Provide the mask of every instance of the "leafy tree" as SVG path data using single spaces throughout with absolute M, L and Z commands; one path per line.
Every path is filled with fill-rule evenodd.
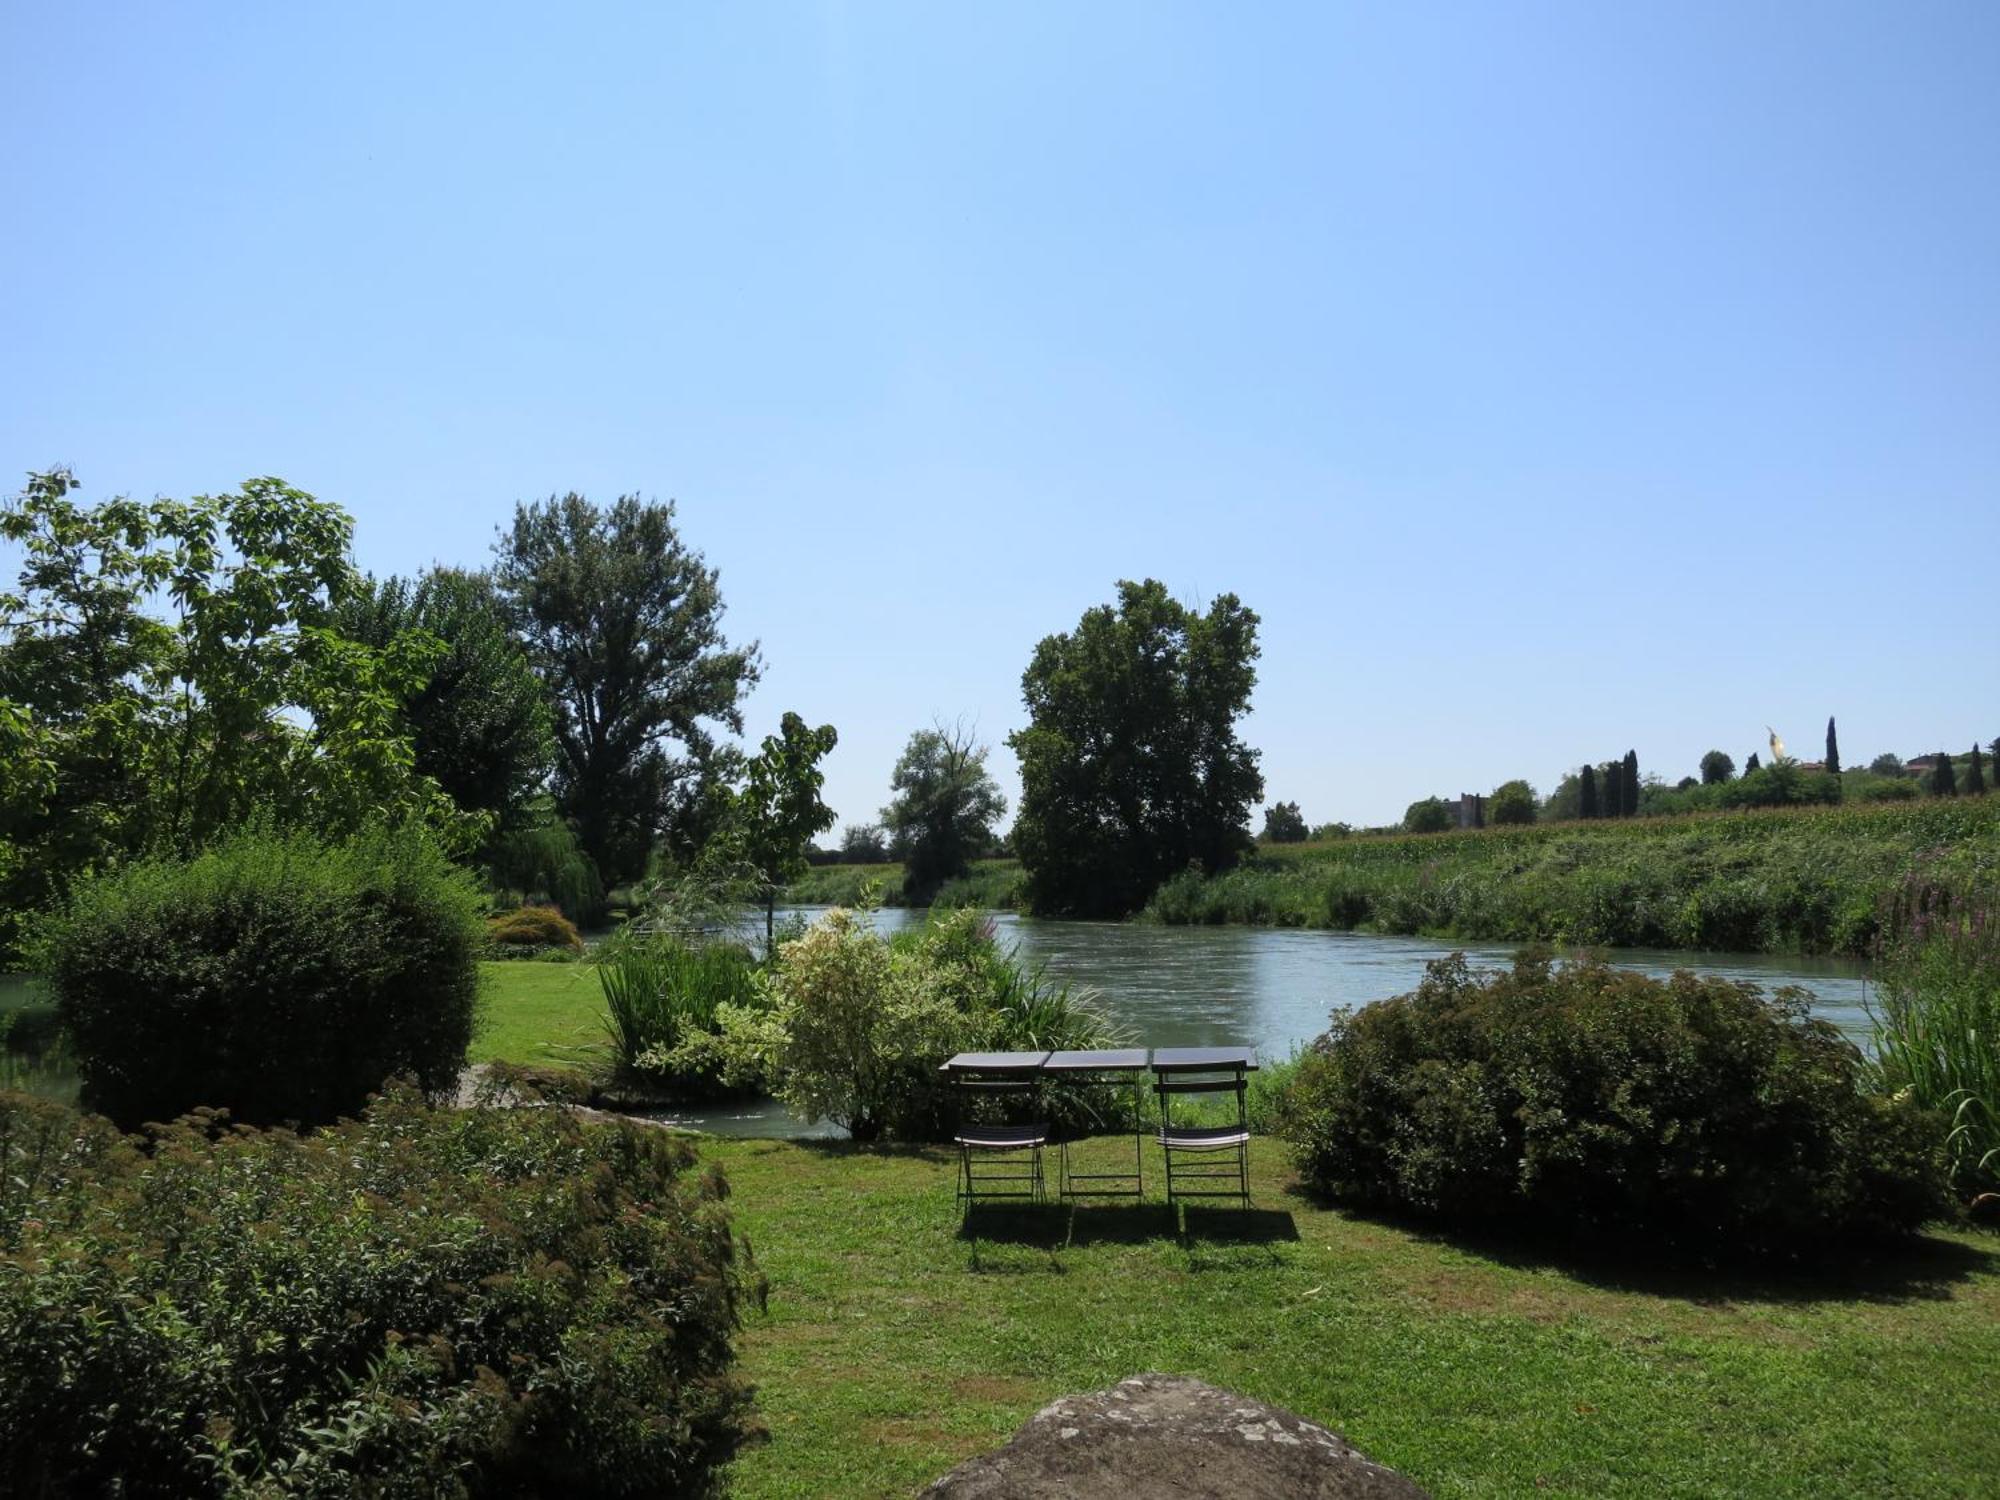
M 336 608 L 354 586 L 346 512 L 273 478 L 251 479 L 233 494 L 137 502 L 121 497 L 91 507 L 72 498 L 76 480 L 59 470 L 33 475 L 23 493 L 0 508 L 0 537 L 22 550 L 17 587 L 0 595 L 0 697 L 30 729 L 6 737 L 49 773 L 0 783 L 0 842 L 15 850 L 13 883 L 0 896 L 0 910 L 40 907 L 73 873 L 157 852 L 186 854 L 255 818 L 336 838 L 375 820 L 425 819 L 458 851 L 483 835 L 484 821 L 460 814 L 434 781 L 417 771 L 398 707 L 424 681 L 443 645 L 426 631 L 409 630 L 373 648 L 335 629 Z M 157 600 L 170 611 L 164 620 L 148 611 Z
M 726 785 L 735 764 L 709 726 L 742 732 L 741 699 L 761 674 L 757 646 L 732 647 L 723 636 L 719 574 L 683 542 L 675 523 L 675 508 L 624 495 L 606 509 L 574 493 L 517 507 L 512 526 L 496 542 L 495 582 L 554 703 L 558 752 L 554 785 L 558 805 L 606 882 L 614 885 L 642 873 L 656 840 L 676 827 L 712 829 L 727 812 Z
M 1727 783 L 1735 776 L 1735 763 L 1728 754 L 1717 749 L 1707 752 L 1701 759 L 1699 768 L 1702 784 L 1713 785 Z
M 1830 715 L 1826 732 L 1826 738 L 1824 768 L 1828 774 L 1838 776 L 1841 772 L 1841 764 L 1839 754 L 1835 719 Z
M 889 858 L 887 841 L 881 826 L 872 822 L 846 825 L 842 833 L 841 856 L 845 862 L 867 864 L 884 862 Z
M 1976 740 L 1972 746 L 1969 765 L 1963 790 L 1968 795 L 1982 795 L 1986 790 L 1982 752 Z
M 1352 825 L 1344 821 L 1338 821 L 1314 826 L 1310 832 L 1310 841 L 1321 842 L 1350 837 L 1354 832 Z
M 1008 739 L 1020 762 L 1023 792 L 1014 834 L 1031 909 L 1044 914 L 1117 915 L 1138 909 L 1163 880 L 1194 862 L 1210 872 L 1232 865 L 1248 845 L 1247 816 L 1264 791 L 1256 755 L 1235 733 L 1255 683 L 1257 616 L 1232 594 L 1220 595 L 1203 614 L 1174 601 L 1161 582 L 1120 582 L 1118 602 L 1088 610 L 1072 633 L 1049 636 L 1038 645 L 1022 682 L 1030 723 Z
M 1495 825 L 1517 825 L 1534 823 L 1536 817 L 1537 799 L 1535 791 L 1524 779 L 1506 781 L 1494 789 L 1488 804 L 1489 819 Z
M 927 904 L 941 885 L 969 873 L 970 862 L 993 843 L 993 826 L 1005 812 L 1005 801 L 987 768 L 988 751 L 961 725 L 939 725 L 912 734 L 891 775 L 892 801 L 880 814 L 906 864 L 905 898 L 915 905 Z
M 509 625 L 506 608 L 488 574 L 436 567 L 417 578 L 364 579 L 335 611 L 341 634 L 381 650 L 408 632 L 424 631 L 444 642 L 444 652 L 422 684 L 402 702 L 418 773 L 432 777 L 462 810 L 491 813 L 502 826 L 516 826 L 552 765 L 555 753 L 551 708 L 543 686 Z
M 1595 771 L 1591 765 L 1585 764 L 1579 772 L 1580 792 L 1579 817 L 1586 820 L 1595 819 L 1599 816 L 1599 802 Z
M 1930 778 L 1930 792 L 1936 796 L 1955 796 L 1958 791 L 1953 763 L 1949 753 L 1939 751 Z
M 1752 752 L 1746 761 L 1744 769 L 1746 774 L 1760 769 L 1760 758 L 1756 752 Z
M 832 724 L 809 728 L 798 714 L 784 713 L 779 734 L 764 738 L 759 755 L 747 762 L 745 784 L 736 794 L 726 836 L 729 853 L 754 872 L 766 911 L 767 952 L 773 940 L 776 896 L 781 888 L 807 870 L 806 850 L 815 836 L 833 825 L 836 815 L 819 800 L 825 776 L 818 763 L 835 748 L 838 736 Z
M 1620 781 L 1621 799 L 1621 815 L 1627 817 L 1636 816 L 1639 807 L 1640 781 L 1636 750 L 1628 750 L 1622 764 Z
M 1287 843 L 1304 842 L 1308 835 L 1308 826 L 1297 801 L 1276 803 L 1266 810 L 1262 839 L 1270 843 Z
M 1425 834 L 1447 831 L 1454 826 L 1455 820 L 1449 807 L 1441 798 L 1431 796 L 1412 803 L 1406 810 L 1403 821 L 1404 831 L 1415 834 Z
M 1684 776 L 1676 785 L 1676 791 L 1686 792 L 1701 784 L 1695 776 Z
M 1901 758 L 1893 753 L 1883 753 L 1870 762 L 1868 770 L 1871 775 L 1886 777 L 1900 777 L 1906 774 L 1906 768 Z

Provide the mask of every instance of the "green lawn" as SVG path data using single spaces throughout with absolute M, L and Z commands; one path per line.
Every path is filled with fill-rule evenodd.
M 965 1456 L 997 1445 L 1046 1400 L 1151 1369 L 1185 1373 L 1288 1406 L 1330 1426 L 1440 1495 L 1964 1495 L 2000 1493 L 2000 1436 L 1991 1393 L 2000 1386 L 2000 1241 L 1987 1234 L 1934 1235 L 1911 1252 L 1834 1277 L 1748 1277 L 1572 1262 L 1464 1245 L 1321 1208 L 1291 1193 L 1280 1149 L 1259 1142 L 1255 1212 L 1206 1211 L 1185 1244 L 1168 1232 L 1164 1208 L 1088 1208 L 971 1243 L 958 1237 L 947 1152 L 717 1139 L 704 1148 L 729 1174 L 733 1210 L 772 1286 L 767 1312 L 750 1311 L 740 1346 L 772 1436 L 735 1465 L 735 1496 L 905 1495 Z
M 558 1063 L 572 1066 L 602 1052 L 605 1046 L 602 995 L 594 966 L 583 963 L 550 963 L 507 961 L 480 964 L 485 983 L 485 1016 L 468 1055 L 471 1062 Z

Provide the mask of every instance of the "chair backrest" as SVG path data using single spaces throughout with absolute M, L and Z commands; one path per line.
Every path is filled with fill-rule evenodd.
M 1160 1105 L 1162 1127 L 1171 1127 L 1171 1101 L 1174 1096 L 1192 1094 L 1234 1094 L 1236 1103 L 1238 1126 L 1247 1125 L 1247 1071 L 1240 1069 L 1218 1069 L 1205 1073 L 1156 1074 L 1154 1086 Z
M 1000 1114 L 1022 1113 L 1020 1106 L 1025 1104 L 1027 1113 L 1032 1113 L 1038 1104 L 1041 1085 L 1040 1071 L 1000 1070 L 988 1071 L 954 1068 L 948 1074 L 952 1090 L 962 1116 L 983 1101 L 990 1099 L 997 1101 Z

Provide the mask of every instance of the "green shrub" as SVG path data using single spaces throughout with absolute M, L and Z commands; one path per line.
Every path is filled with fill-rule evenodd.
M 128 1127 L 212 1105 L 252 1124 L 324 1122 L 355 1111 L 392 1076 L 408 1073 L 433 1094 L 454 1091 L 477 1016 L 481 897 L 476 885 L 417 830 L 376 831 L 336 845 L 298 834 L 245 833 L 188 862 L 156 858 L 75 882 L 67 902 L 38 925 L 34 953 L 74 1045 L 85 1105 Z
M 489 956 L 498 958 L 515 957 L 535 957 L 555 951 L 581 955 L 586 945 L 576 926 L 556 908 L 544 906 L 524 906 L 489 919 L 486 936 Z
M 887 941 L 838 908 L 800 937 L 782 945 L 769 981 L 778 1003 L 763 1035 L 780 1099 L 809 1120 L 832 1119 L 858 1138 L 936 1139 L 949 1133 L 954 1104 L 937 1070 L 956 1051 L 1096 1047 L 1116 1044 L 1117 1036 L 1079 989 L 1022 967 L 1015 955 L 997 948 L 992 923 L 973 910 L 944 913 Z M 1080 1088 L 1051 1091 L 1045 1104 L 1062 1124 L 1098 1120 L 1115 1104 L 1103 1090 Z
M 106 1123 L 17 1096 L 0 1096 L 0 1493 L 51 1496 L 392 1496 L 709 1494 L 715 1470 L 747 1436 L 749 1391 L 731 1373 L 739 1298 L 762 1294 L 727 1224 L 720 1177 L 700 1171 L 683 1139 L 641 1126 L 585 1125 L 562 1110 L 435 1111 L 401 1092 L 377 1101 L 363 1117 L 310 1136 L 227 1128 L 207 1114 L 155 1131 L 149 1141 L 117 1135 Z
M 1885 1089 L 1908 1092 L 1914 1102 L 1949 1118 L 1948 1161 L 1955 1189 L 1968 1198 L 2000 1191 L 2000 893 L 1988 885 L 1958 889 L 1920 873 L 1909 880 L 1891 904 L 1876 968 L 1876 1053 Z
M 1951 1209 L 1939 1168 L 1937 1118 L 1911 1106 L 1864 1095 L 1862 1055 L 1828 1023 L 1808 1017 L 1803 991 L 1766 998 L 1755 986 L 1681 972 L 1664 981 L 1586 961 L 1557 966 L 1530 952 L 1508 972 L 1474 974 L 1460 954 L 1433 964 L 1418 991 L 1337 1016 L 1304 1059 L 1284 1107 L 1284 1133 L 1309 1184 L 1329 1195 L 1473 1223 L 1508 1221 L 1563 1233 L 1641 1235 L 1744 1254 L 1803 1246 L 1823 1237 L 1908 1230 Z

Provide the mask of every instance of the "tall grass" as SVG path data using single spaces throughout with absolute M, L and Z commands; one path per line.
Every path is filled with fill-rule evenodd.
M 1954 1186 L 1969 1197 L 2000 1192 L 2000 889 L 1989 883 L 1959 889 L 1925 874 L 1912 877 L 1892 903 L 1876 971 L 1876 1050 L 1884 1086 L 1891 1091 L 1909 1090 L 1919 1104 L 1944 1114 L 1951 1125 L 1945 1146 Z
M 726 1003 L 748 1006 L 758 1003 L 755 961 L 746 949 L 731 943 L 696 943 L 669 936 L 650 934 L 609 945 L 595 968 L 606 1005 L 605 1022 L 622 1072 L 638 1071 L 642 1054 L 669 1052 L 692 1033 L 717 1031 L 719 1007 Z

